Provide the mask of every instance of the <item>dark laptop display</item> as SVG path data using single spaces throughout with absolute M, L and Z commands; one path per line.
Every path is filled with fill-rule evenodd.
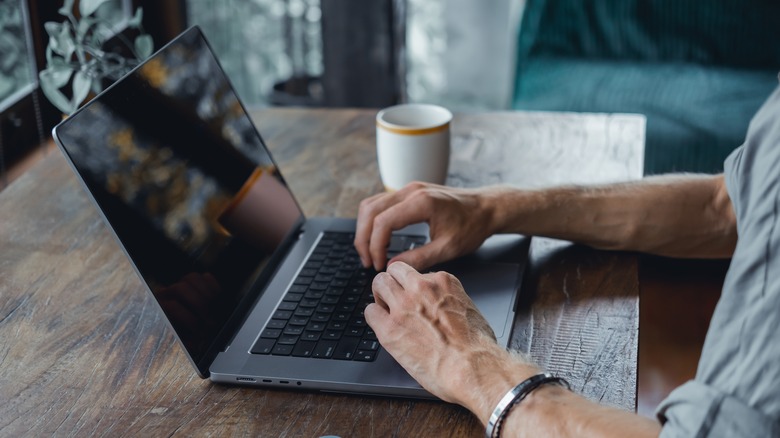
M 263 268 L 286 237 L 295 231 L 304 218 L 253 125 L 199 32 L 189 32 L 123 79 L 75 116 L 63 122 L 56 132 L 73 163 L 179 336 L 195 362 L 200 362 L 252 285 L 262 276 Z

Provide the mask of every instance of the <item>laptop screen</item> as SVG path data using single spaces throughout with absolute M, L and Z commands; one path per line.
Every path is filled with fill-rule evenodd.
M 252 123 L 199 30 L 193 27 L 55 128 L 55 135 L 102 211 L 195 363 L 199 363 L 250 289 L 264 274 L 264 268 L 282 243 L 303 220 L 301 212 Z

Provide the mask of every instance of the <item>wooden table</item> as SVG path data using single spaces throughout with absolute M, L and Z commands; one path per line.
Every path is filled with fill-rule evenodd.
M 302 436 L 480 436 L 482 427 L 465 409 L 439 402 L 252 389 L 216 385 L 198 378 L 143 287 L 59 152 L 51 153 L 0 194 L 0 436 L 80 435 L 184 436 L 197 435 Z M 511 347 L 527 352 L 543 366 L 568 378 L 575 389 L 592 399 L 633 411 L 636 397 L 639 286 L 636 254 L 603 252 L 555 240 L 534 238 L 521 306 Z M 645 120 L 640 116 L 545 113 L 458 114 L 453 123 L 453 153 L 449 184 L 471 187 L 501 182 L 525 187 L 635 179 L 641 176 Z M 374 110 L 268 109 L 252 114 L 307 215 L 355 216 L 359 200 L 380 190 L 374 151 Z

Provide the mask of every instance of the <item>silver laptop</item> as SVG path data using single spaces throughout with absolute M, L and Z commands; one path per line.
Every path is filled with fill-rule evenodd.
M 362 268 L 353 246 L 355 219 L 305 217 L 200 30 L 194 26 L 54 128 L 53 135 L 167 319 L 199 375 L 217 382 L 269 387 L 431 398 L 384 350 L 363 317 L 363 308 L 372 301 L 371 282 L 375 272 Z M 459 277 L 505 347 L 511 334 L 517 293 L 527 257 L 528 239 L 518 236 L 493 237 L 473 255 L 442 266 Z M 427 228 L 422 224 L 397 231 L 388 250 L 392 254 L 427 243 Z

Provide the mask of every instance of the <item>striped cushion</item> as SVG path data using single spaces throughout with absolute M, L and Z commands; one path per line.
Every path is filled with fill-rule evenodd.
M 537 54 L 630 60 L 685 62 L 748 68 L 780 68 L 780 2 L 776 0 L 528 0 L 520 38 L 520 59 Z

